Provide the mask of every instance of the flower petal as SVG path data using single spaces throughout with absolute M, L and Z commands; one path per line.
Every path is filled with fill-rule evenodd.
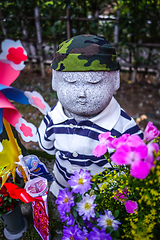
M 146 141 L 150 141 L 158 137 L 158 136 L 160 132 L 153 124 L 152 122 L 148 122 L 148 123 L 144 131 L 144 140 Z
M 138 161 L 134 162 L 131 166 L 131 173 L 130 171 L 131 176 L 136 177 L 134 178 L 142 179 L 146 178 L 150 171 L 150 168 L 148 164 L 144 161 Z
M 130 213 L 135 213 L 136 209 L 137 211 L 138 206 L 137 202 L 129 200 L 125 202 L 125 207 L 127 212 Z
M 107 148 L 106 145 L 102 144 L 98 144 L 93 151 L 94 156 L 99 157 L 100 157 L 106 153 L 107 152 Z

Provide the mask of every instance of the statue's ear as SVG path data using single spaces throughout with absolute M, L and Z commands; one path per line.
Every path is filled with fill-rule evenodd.
M 57 91 L 57 82 L 56 77 L 55 70 L 52 69 L 52 89 L 55 91 Z
M 119 70 L 118 70 L 113 73 L 115 74 L 114 81 L 114 91 L 117 91 L 119 89 L 120 85 L 120 74 Z

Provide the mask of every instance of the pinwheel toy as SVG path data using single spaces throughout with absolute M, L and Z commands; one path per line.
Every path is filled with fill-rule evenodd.
M 11 197 L 16 199 L 20 199 L 24 202 L 32 202 L 34 225 L 41 238 L 45 240 L 49 240 L 49 224 L 47 200 L 48 187 L 47 180 L 52 180 L 52 177 L 42 163 L 36 158 L 37 167 L 32 168 L 35 179 L 30 179 L 29 169 L 26 163 L 27 160 L 28 165 L 35 164 L 35 159 L 31 156 L 26 159 L 21 155 L 21 150 L 14 136 L 10 125 L 12 125 L 20 134 L 23 140 L 27 142 L 32 141 L 37 142 L 37 129 L 33 124 L 26 122 L 26 121 L 8 99 L 24 104 L 29 104 L 39 109 L 42 114 L 46 114 L 50 108 L 39 93 L 35 91 L 32 92 L 19 90 L 10 86 L 13 81 L 19 76 L 20 72 L 24 67 L 24 61 L 27 60 L 27 53 L 19 40 L 17 41 L 7 39 L 2 42 L 2 51 L 0 54 L 0 133 L 2 133 L 4 124 L 9 140 L 5 139 L 0 144 L 0 177 L 2 177 L 2 185 L 5 184 Z M 5 183 L 11 172 L 14 180 L 15 178 L 16 167 L 20 171 L 25 183 L 25 189 L 19 187 L 11 183 Z M 36 172 L 44 178 L 39 176 L 35 177 Z
M 35 91 L 32 92 L 19 90 L 10 86 L 16 79 L 19 75 L 21 70 L 25 67 L 24 63 L 27 59 L 27 53 L 19 40 L 15 41 L 9 39 L 5 39 L 2 43 L 1 47 L 2 51 L 0 54 L 0 133 L 2 133 L 4 124 L 9 140 L 8 142 L 4 140 L 0 144 L 0 175 L 2 178 L 2 186 L 10 174 L 11 172 L 14 178 L 15 174 L 15 170 L 17 166 L 17 162 L 19 161 L 19 155 L 21 155 L 21 152 L 15 139 L 12 132 L 11 125 L 19 132 L 23 140 L 27 142 L 32 141 L 37 142 L 37 129 L 33 124 L 29 123 L 24 119 L 22 117 L 18 110 L 16 109 L 8 99 L 23 104 L 29 104 L 37 108 L 44 114 L 50 109 L 49 105 L 46 103 L 41 95 Z M 21 170 L 25 183 L 27 180 L 22 167 Z

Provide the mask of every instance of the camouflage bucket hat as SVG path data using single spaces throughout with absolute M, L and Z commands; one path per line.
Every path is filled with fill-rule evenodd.
M 58 50 L 53 56 L 52 68 L 57 71 L 71 72 L 74 71 L 113 71 L 118 70 L 120 69 L 119 64 L 116 60 L 116 55 L 115 48 L 113 48 L 109 42 L 104 38 L 99 36 L 89 35 L 79 35 L 65 41 L 60 44 Z

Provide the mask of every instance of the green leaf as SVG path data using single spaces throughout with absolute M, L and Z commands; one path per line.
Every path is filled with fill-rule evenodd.
M 76 198 L 76 202 L 80 202 L 82 199 L 82 195 L 80 195 Z
M 99 218 L 99 212 L 95 211 L 96 217 L 97 218 Z
M 82 217 L 81 216 L 78 218 L 78 222 L 81 226 L 85 226 L 84 222 Z
M 74 218 L 77 218 L 77 212 L 73 207 L 72 211 L 72 215 L 73 213 Z
M 111 235 L 112 238 L 118 238 L 120 235 L 118 230 L 116 230 L 112 232 Z
M 114 215 L 114 216 L 116 219 L 119 215 L 119 210 L 115 210 Z
M 106 228 L 105 231 L 106 233 L 110 233 L 113 232 L 114 228 L 111 226 L 110 226 Z

